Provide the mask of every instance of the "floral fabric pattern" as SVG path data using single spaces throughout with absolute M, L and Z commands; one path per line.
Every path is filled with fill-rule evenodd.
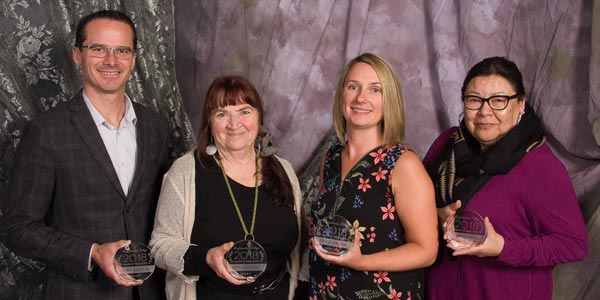
M 401 145 L 395 145 L 390 147 L 380 146 L 372 150 L 353 166 L 344 179 L 341 178 L 341 152 L 343 148 L 339 143 L 335 143 L 328 149 L 324 163 L 323 183 L 311 207 L 310 230 L 315 232 L 317 220 L 334 215 L 342 215 L 358 230 L 362 254 L 371 254 L 400 246 L 405 243 L 403 228 L 396 215 L 396 209 L 390 179 L 395 176 L 406 176 L 406 174 L 393 174 L 393 169 L 397 160 L 407 149 Z M 354 299 L 358 300 L 381 299 L 422 299 L 422 270 L 402 272 L 385 272 L 381 271 L 367 272 L 353 270 L 328 263 L 323 260 L 311 248 L 309 258 L 311 267 L 310 300 L 339 299 Z

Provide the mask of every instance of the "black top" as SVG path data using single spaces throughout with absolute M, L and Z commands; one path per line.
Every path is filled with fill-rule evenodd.
M 267 267 L 265 271 L 254 283 L 240 286 L 236 286 L 217 276 L 215 272 L 206 264 L 206 254 L 209 249 L 231 241 L 236 242 L 243 239 L 245 234 L 237 214 L 220 169 L 216 161 L 210 161 L 208 170 L 201 167 L 196 156 L 196 207 L 195 218 L 191 238 L 191 243 L 199 246 L 191 246 L 184 257 L 185 265 L 183 274 L 201 276 L 197 284 L 199 289 L 206 289 L 207 286 L 220 292 L 236 294 L 246 294 L 251 288 L 273 280 L 285 270 L 288 257 L 297 243 L 298 233 L 298 226 L 293 208 L 273 204 L 263 186 L 259 187 L 259 193 L 254 234 L 255 240 L 267 251 Z M 247 228 L 250 230 L 254 202 L 255 188 L 241 185 L 229 177 L 227 177 Z

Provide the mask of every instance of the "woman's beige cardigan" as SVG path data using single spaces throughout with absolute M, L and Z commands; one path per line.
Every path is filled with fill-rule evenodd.
M 184 267 L 183 257 L 191 244 L 190 242 L 195 213 L 195 164 L 194 153 L 192 150 L 176 160 L 164 177 L 158 203 L 150 245 L 151 251 L 157 266 L 167 271 L 166 280 L 166 292 L 168 300 L 196 300 L 196 286 L 197 276 L 186 276 L 182 274 Z M 300 268 L 301 243 L 299 234 L 299 238 L 288 261 L 287 268 L 290 275 L 290 285 L 289 300 L 293 298 L 298 279 L 308 280 L 308 269 L 306 261 Z M 289 162 L 277 157 L 284 168 L 292 185 L 295 199 L 295 210 L 300 231 L 301 225 L 301 214 L 304 213 L 298 180 Z

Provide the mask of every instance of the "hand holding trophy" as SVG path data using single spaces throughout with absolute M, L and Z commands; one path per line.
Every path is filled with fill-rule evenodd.
M 316 227 L 313 233 L 313 237 L 320 245 L 319 251 L 330 255 L 341 256 L 347 253 L 353 246 L 355 237 L 354 233 L 354 229 L 352 225 L 345 217 L 338 215 L 336 209 L 341 202 L 343 202 L 344 198 L 340 197 L 338 192 L 332 211 L 327 216 L 315 220 Z M 322 191 L 318 190 L 315 192 L 314 201 L 316 202 L 320 199 Z
M 487 233 L 483 217 L 478 213 L 469 209 L 459 209 L 454 216 L 449 217 L 446 222 L 445 234 L 449 243 L 453 246 L 459 249 L 465 249 L 482 244 L 487 237 Z
M 123 280 L 132 282 L 140 280 L 142 281 L 147 279 L 151 276 L 155 269 L 154 260 L 150 252 L 150 250 L 145 244 L 140 244 L 132 243 L 118 250 L 115 255 L 114 262 L 115 269 L 117 273 Z
M 267 265 L 267 256 L 266 252 L 262 246 L 254 240 L 247 237 L 246 239 L 236 242 L 230 250 L 225 255 L 228 271 L 235 279 L 251 282 L 255 281 L 265 270 Z
M 253 234 L 255 225 L 258 200 L 259 179 L 258 172 L 255 175 L 255 187 L 253 211 L 250 229 L 247 228 L 228 179 L 220 159 L 217 160 L 220 167 L 233 204 L 245 234 L 244 239 L 237 241 L 229 251 L 224 255 L 227 262 L 227 268 L 230 275 L 236 279 L 249 282 L 253 282 L 265 271 L 267 264 L 267 253 L 260 243 L 256 242 Z M 258 154 L 255 159 L 255 165 L 257 171 L 258 169 Z
M 333 215 L 322 219 L 318 220 L 316 230 L 314 234 L 314 239 L 320 244 L 322 249 L 321 251 L 327 254 L 339 256 L 343 255 L 351 249 L 354 243 L 354 232 L 353 227 L 347 219 L 338 215 Z

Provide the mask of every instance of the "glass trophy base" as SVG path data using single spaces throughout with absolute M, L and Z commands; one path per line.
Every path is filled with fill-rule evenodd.
M 255 281 L 265 270 L 267 265 L 267 255 L 265 250 L 259 243 L 252 240 L 242 240 L 235 243 L 233 247 L 225 254 L 225 258 L 228 263 L 227 265 L 228 271 L 235 279 L 251 282 Z
M 446 224 L 446 236 L 449 243 L 456 248 L 465 249 L 482 244 L 487 236 L 484 219 L 480 214 L 472 210 L 467 209 L 463 209 L 456 212 L 456 214 L 448 219 Z
M 354 232 L 352 224 L 345 218 L 335 214 L 334 216 L 322 219 L 318 221 L 316 231 L 314 235 L 315 240 L 320 244 L 322 249 L 321 252 L 332 255 L 341 256 L 348 252 L 352 247 L 354 243 Z
M 133 243 L 118 250 L 115 255 L 114 262 L 115 269 L 117 273 L 123 280 L 130 281 L 146 280 L 151 276 L 155 269 L 154 260 L 150 252 L 150 250 L 146 245 Z

